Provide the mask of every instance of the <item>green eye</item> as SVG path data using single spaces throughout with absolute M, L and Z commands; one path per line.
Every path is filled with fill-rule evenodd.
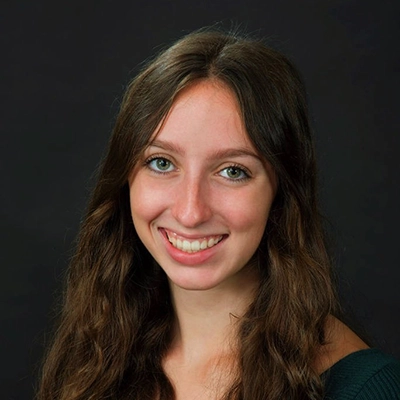
M 224 169 L 220 172 L 220 175 L 227 179 L 229 179 L 235 181 L 240 181 L 248 179 L 249 177 L 245 170 L 239 167 L 233 166 L 231 166 Z
M 157 169 L 162 170 L 164 171 L 169 169 L 171 163 L 168 160 L 164 159 L 156 159 L 155 162 Z
M 232 167 L 228 167 L 226 171 L 227 176 L 233 179 L 237 179 L 242 177 L 243 171 L 238 168 Z
M 174 169 L 174 165 L 168 160 L 164 158 L 155 158 L 151 160 L 150 160 L 146 163 L 149 168 L 156 172 L 169 172 L 173 170 Z

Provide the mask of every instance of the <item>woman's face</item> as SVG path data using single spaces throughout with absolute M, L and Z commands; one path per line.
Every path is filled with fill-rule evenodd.
M 179 94 L 163 124 L 152 142 L 145 151 L 142 160 L 135 168 L 130 179 L 130 206 L 135 229 L 145 246 L 167 275 L 171 283 L 185 289 L 204 290 L 237 283 L 246 275 L 245 267 L 255 252 L 261 240 L 276 190 L 276 181 L 270 166 L 259 156 L 247 136 L 236 99 L 229 89 L 221 83 L 202 81 L 187 88 Z

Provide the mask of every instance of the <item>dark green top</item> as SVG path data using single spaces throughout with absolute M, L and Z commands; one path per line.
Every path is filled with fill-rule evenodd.
M 335 364 L 321 376 L 325 381 L 325 400 L 400 400 L 400 362 L 391 356 L 387 355 L 376 349 L 368 349 L 355 352 L 345 357 Z

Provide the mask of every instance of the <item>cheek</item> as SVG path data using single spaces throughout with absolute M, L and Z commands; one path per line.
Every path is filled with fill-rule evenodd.
M 135 223 L 142 220 L 145 221 L 149 221 L 155 218 L 156 215 L 161 211 L 163 202 L 161 197 L 149 184 L 144 182 L 138 175 L 130 185 L 130 204 L 133 221 Z
M 264 198 L 259 194 L 263 191 L 253 191 L 245 195 L 237 196 L 232 199 L 225 201 L 226 218 L 230 221 L 231 225 L 235 230 L 245 232 L 251 232 L 262 235 L 266 225 L 273 197 L 266 194 Z

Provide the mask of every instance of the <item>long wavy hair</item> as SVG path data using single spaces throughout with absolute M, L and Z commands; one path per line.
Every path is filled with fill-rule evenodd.
M 260 284 L 254 300 L 241 320 L 238 336 L 238 371 L 222 399 L 243 400 L 321 399 L 323 395 L 323 382 L 314 367 L 314 361 L 326 337 L 324 327 L 327 317 L 336 312 L 336 298 L 331 279 L 330 268 L 316 196 L 316 166 L 312 136 L 310 131 L 304 87 L 298 72 L 285 56 L 265 46 L 262 41 L 216 30 L 203 30 L 189 34 L 153 59 L 129 85 L 123 100 L 106 156 L 81 229 L 75 255 L 71 262 L 60 323 L 45 361 L 38 400 L 174 399 L 174 388 L 162 368 L 162 360 L 170 344 L 174 318 L 166 276 L 139 240 L 131 219 L 128 190 L 128 176 L 142 155 L 154 132 L 166 116 L 179 92 L 199 80 L 212 79 L 224 83 L 236 95 L 248 136 L 257 150 L 272 165 L 279 182 L 277 192 L 261 243 L 254 257 L 260 272 Z

